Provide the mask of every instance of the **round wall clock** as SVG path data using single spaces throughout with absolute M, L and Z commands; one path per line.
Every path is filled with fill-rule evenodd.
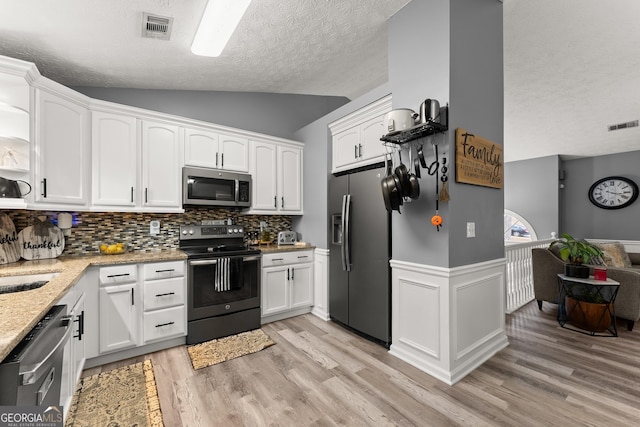
M 630 205 L 638 198 L 638 185 L 632 180 L 624 177 L 616 176 L 611 176 L 599 180 L 592 184 L 588 193 L 589 200 L 596 206 L 605 209 L 619 209 Z

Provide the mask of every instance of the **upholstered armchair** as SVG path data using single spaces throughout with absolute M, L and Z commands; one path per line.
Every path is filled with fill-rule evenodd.
M 640 320 L 640 253 L 627 253 L 629 267 L 613 267 L 610 260 L 605 259 L 607 266 L 607 276 L 621 284 L 614 305 L 615 317 L 627 320 L 627 329 L 631 331 L 636 321 Z M 559 295 L 558 274 L 564 273 L 564 262 L 549 249 L 532 248 L 532 256 L 533 278 L 535 299 L 541 311 L 543 300 L 557 305 Z

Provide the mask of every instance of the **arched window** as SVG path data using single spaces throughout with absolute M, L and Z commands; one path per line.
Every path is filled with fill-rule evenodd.
M 516 213 L 505 208 L 504 213 L 504 240 L 506 244 L 538 240 L 537 236 L 533 228 L 523 217 Z

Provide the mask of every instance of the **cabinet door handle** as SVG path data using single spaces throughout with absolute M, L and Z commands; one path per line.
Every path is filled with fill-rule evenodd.
M 221 168 L 224 168 L 224 153 L 222 153 L 221 156 Z
M 294 278 L 294 269 L 292 266 L 291 271 L 291 279 L 293 282 Z
M 361 158 L 362 156 L 362 144 L 358 144 L 358 157 Z
M 148 203 L 148 188 L 145 188 L 145 204 Z
M 46 198 L 47 196 L 47 180 L 48 179 L 44 178 L 42 180 L 42 185 L 43 189 L 42 194 L 43 198 Z
M 274 196 L 274 208 L 277 208 L 277 196 Z
M 164 323 L 162 324 L 158 324 L 154 326 L 157 328 L 165 326 L 173 325 L 176 322 L 172 321 L 170 322 Z
M 82 339 L 82 337 L 84 333 L 84 309 L 81 313 L 74 318 L 73 322 L 78 324 L 77 335 L 73 335 L 73 338 L 77 338 L 80 342 Z
M 157 294 L 154 296 L 159 297 L 166 296 L 175 295 L 175 292 L 169 292 L 167 293 Z
M 135 290 L 136 289 L 132 288 L 131 295 L 131 304 L 132 306 L 135 305 L 135 298 L 134 296 Z
M 354 145 L 354 158 L 357 159 L 358 157 L 358 146 L 356 145 Z
M 135 202 L 134 201 L 134 188 L 132 185 L 131 190 L 131 203 Z
M 121 274 L 116 274 L 106 276 L 109 278 L 123 277 L 131 275 L 128 273 L 123 273 Z
M 290 279 L 290 270 L 291 269 L 287 268 L 287 281 L 291 280 Z
M 216 167 L 218 167 L 218 163 L 219 153 L 216 153 L 216 159 L 215 163 Z
M 285 207 L 284 205 L 284 197 L 282 197 L 281 200 L 281 208 L 285 209 L 283 208 Z

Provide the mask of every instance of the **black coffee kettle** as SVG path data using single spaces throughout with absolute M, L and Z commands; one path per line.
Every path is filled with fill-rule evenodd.
M 21 198 L 25 196 L 30 193 L 32 188 L 30 184 L 25 181 L 19 180 L 13 180 L 1 177 L 0 178 L 0 198 Z M 25 185 L 29 187 L 26 193 L 22 193 L 22 191 L 20 188 L 19 183 L 27 184 Z

